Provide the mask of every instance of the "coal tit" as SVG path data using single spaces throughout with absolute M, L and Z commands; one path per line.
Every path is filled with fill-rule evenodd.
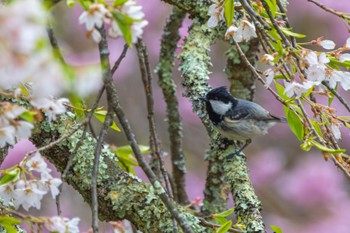
M 252 138 L 259 135 L 264 135 L 268 133 L 268 129 L 280 122 L 285 122 L 285 118 L 280 118 L 272 115 L 265 109 L 259 105 L 253 102 L 236 98 L 233 97 L 226 89 L 226 87 L 222 86 L 214 89 L 208 92 L 205 97 L 200 98 L 206 102 L 206 108 L 209 118 L 213 124 L 215 129 L 225 138 L 232 140 L 237 140 L 246 142 L 242 148 L 227 157 L 229 159 L 238 154 L 250 143 Z

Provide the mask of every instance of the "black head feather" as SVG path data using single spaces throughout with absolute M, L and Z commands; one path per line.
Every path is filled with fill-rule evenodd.
M 224 86 L 220 86 L 222 87 L 215 88 L 208 92 L 206 96 L 206 99 L 209 100 L 219 100 L 225 103 L 232 102 L 233 106 L 236 104 L 237 100 L 228 92 L 226 87 Z

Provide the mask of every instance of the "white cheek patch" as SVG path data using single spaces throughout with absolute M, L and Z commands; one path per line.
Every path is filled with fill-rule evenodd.
M 223 101 L 213 100 L 209 100 L 210 103 L 212 107 L 214 112 L 220 115 L 224 115 L 230 108 L 231 110 L 232 104 L 231 102 L 227 103 L 221 102 Z

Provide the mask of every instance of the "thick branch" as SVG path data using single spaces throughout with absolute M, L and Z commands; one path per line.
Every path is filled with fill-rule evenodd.
M 167 105 L 168 130 L 170 138 L 170 146 L 174 185 L 174 199 L 184 206 L 190 203 L 185 189 L 185 175 L 186 171 L 182 140 L 182 124 L 180 115 L 178 109 L 178 100 L 176 96 L 176 85 L 173 79 L 173 72 L 175 53 L 177 47 L 177 43 L 180 37 L 178 31 L 182 24 L 182 22 L 185 16 L 185 13 L 174 6 L 173 11 L 166 24 L 162 38 L 161 43 L 160 59 L 156 71 L 159 78 L 159 85 L 162 89 L 165 101 Z
M 122 170 L 116 163 L 117 157 L 109 152 L 103 152 L 100 158 L 99 171 L 97 179 L 97 189 L 99 213 L 99 219 L 106 221 L 116 221 L 126 219 L 130 221 L 140 230 L 144 232 L 172 232 L 173 228 L 172 221 L 172 216 L 152 186 L 142 183 L 138 178 L 131 175 Z M 74 187 L 83 197 L 87 203 L 91 203 L 91 171 L 94 161 L 94 153 L 97 142 L 88 132 L 85 138 L 73 158 L 72 165 L 66 177 L 66 182 Z M 34 130 L 32 138 L 33 143 L 38 147 L 44 146 L 51 142 L 47 140 L 55 141 L 67 132 L 78 126 L 74 118 L 63 115 L 54 123 L 42 122 L 39 127 Z M 43 153 L 55 166 L 61 172 L 63 172 L 68 162 L 70 154 L 76 149 L 76 145 L 80 140 L 83 130 L 78 130 L 70 138 L 50 148 Z M 191 223 L 191 227 L 194 232 L 212 232 L 211 228 L 202 227 L 198 218 L 186 212 L 184 208 L 177 206 L 176 207 L 186 221 Z

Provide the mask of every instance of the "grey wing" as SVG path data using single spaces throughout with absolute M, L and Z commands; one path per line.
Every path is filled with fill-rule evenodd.
M 239 100 L 237 106 L 233 109 L 235 110 L 231 110 L 231 115 L 230 113 L 232 119 L 251 119 L 270 120 L 278 120 L 278 118 L 273 116 L 265 109 L 259 105 L 253 102 L 248 101 L 239 99 L 236 100 Z

